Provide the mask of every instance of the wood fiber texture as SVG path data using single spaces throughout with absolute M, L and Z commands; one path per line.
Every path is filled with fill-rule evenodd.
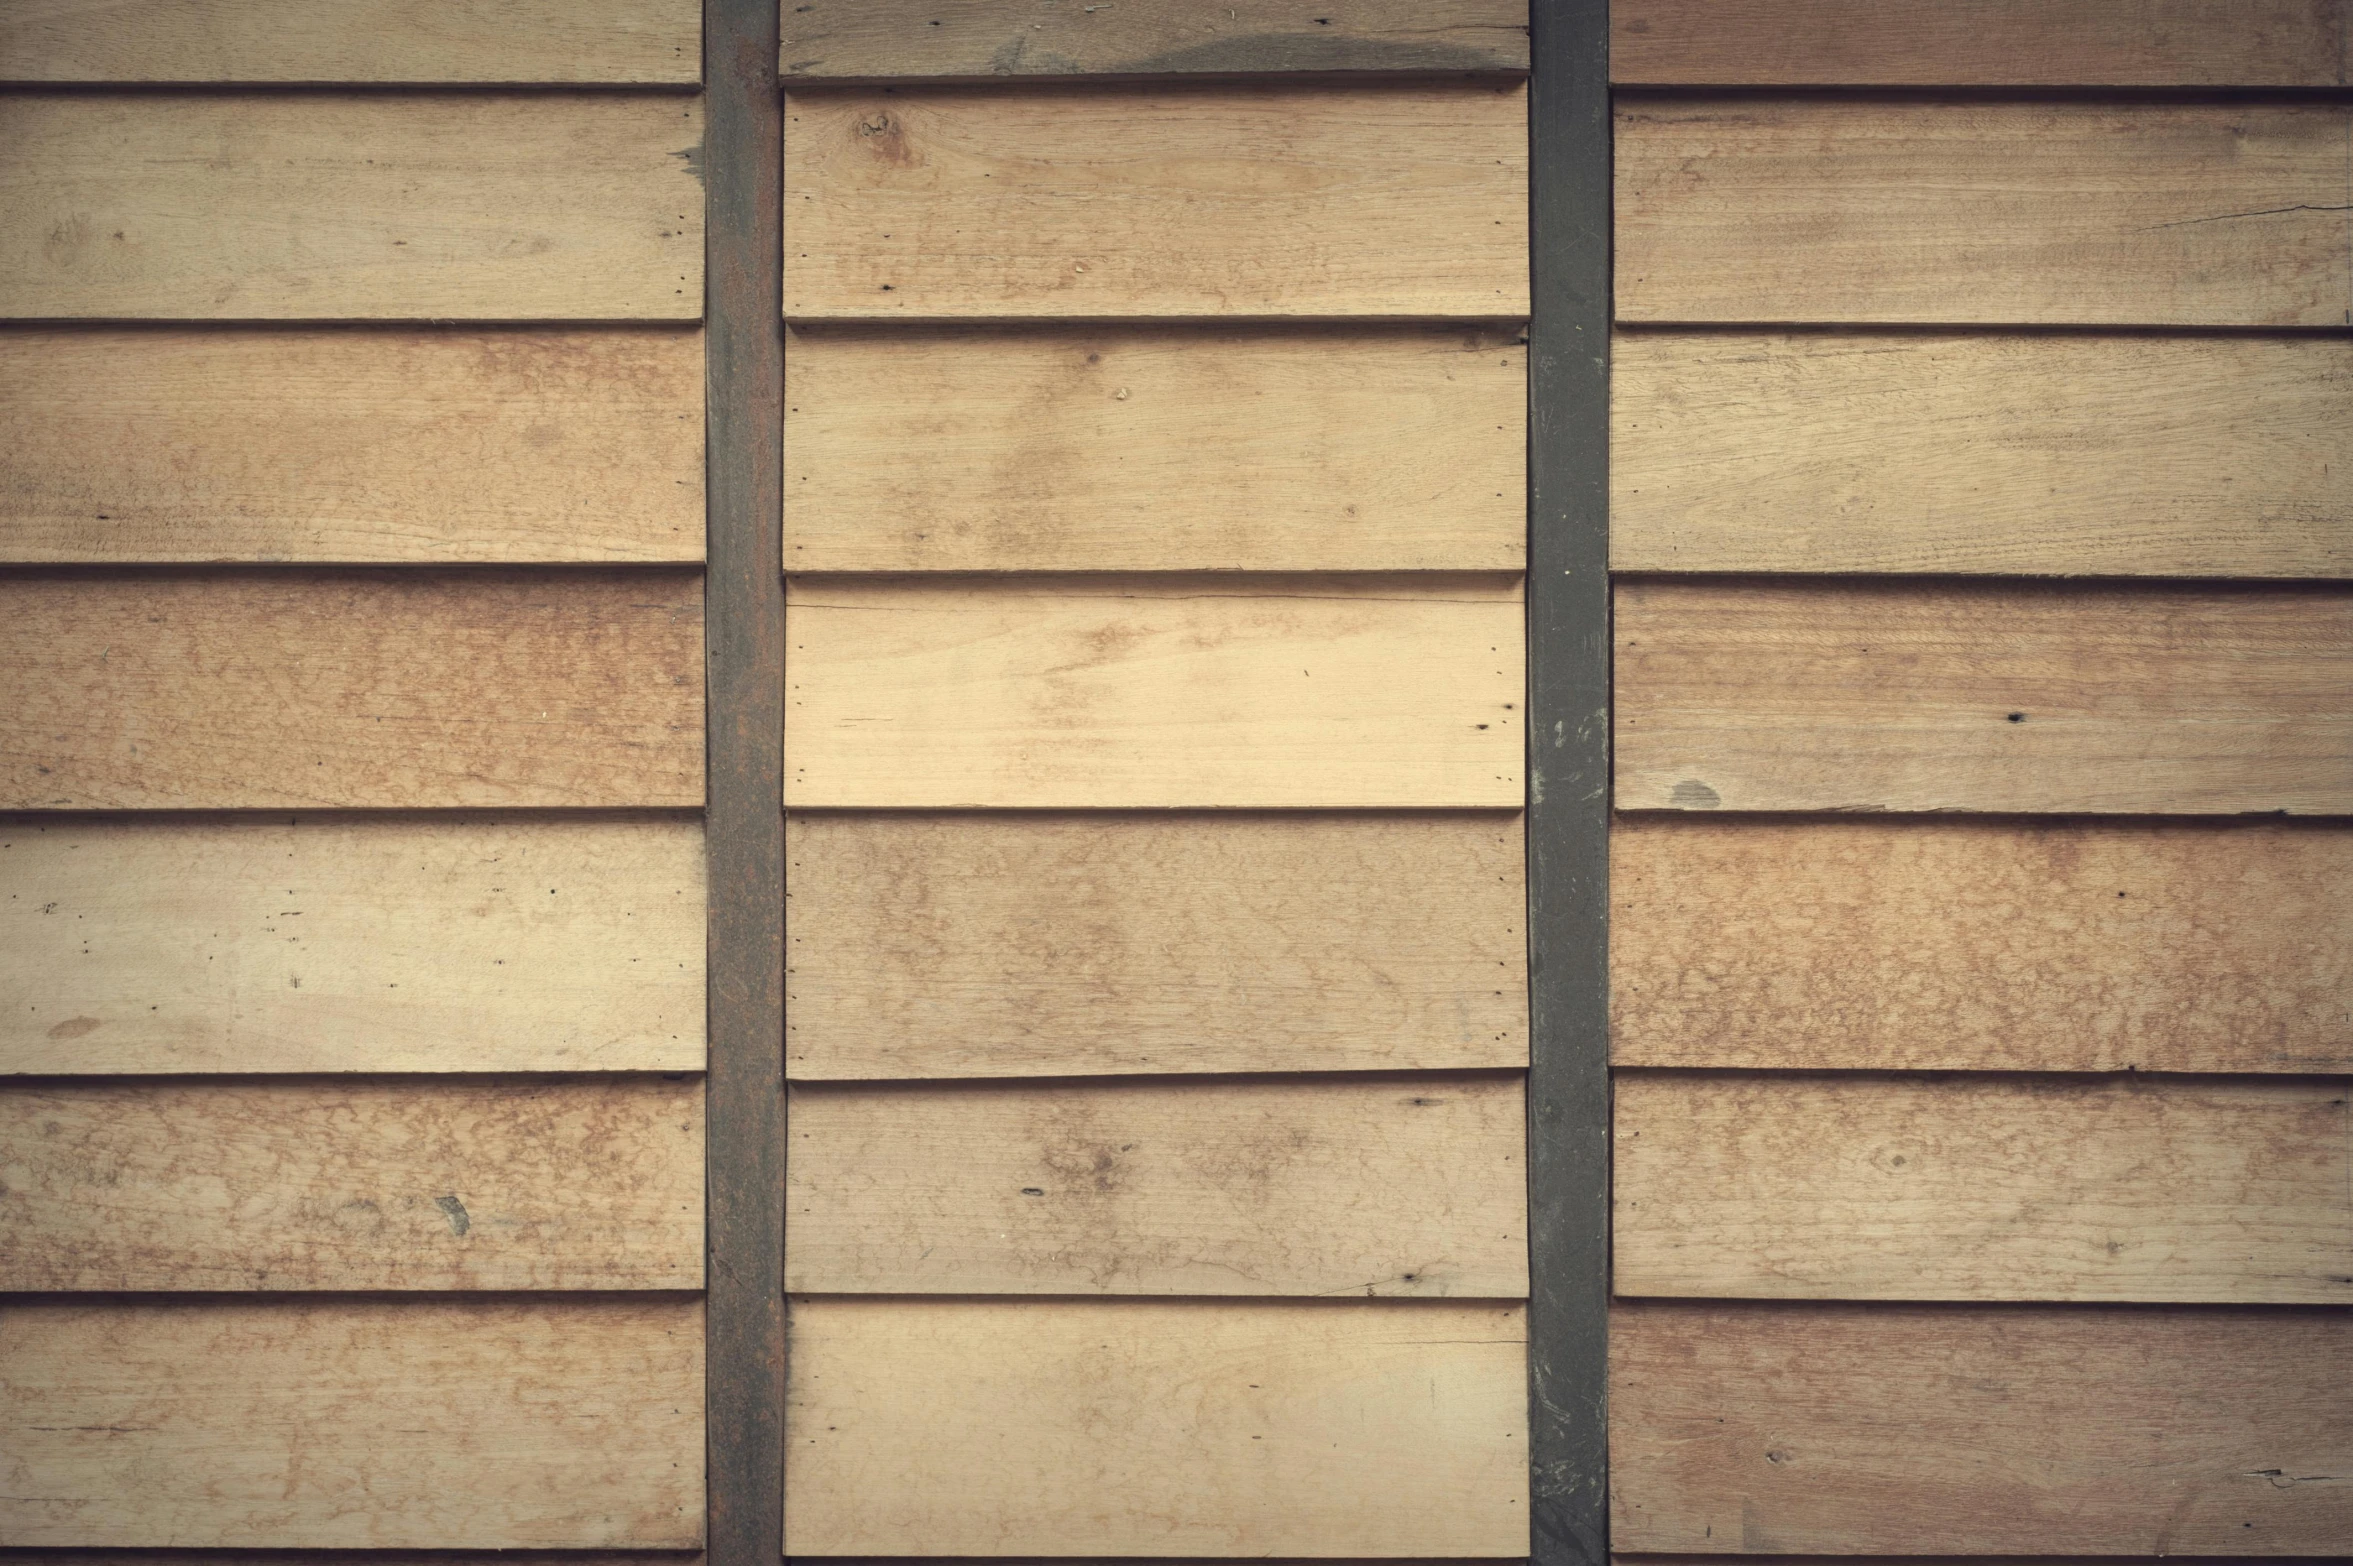
M 1625 581 L 1616 589 L 1616 802 L 1620 809 L 1844 810 L 2158 813 L 2353 812 L 2353 593 L 2293 586 L 2087 587 L 2017 584 L 1672 581 Z
M 15 562 L 700 562 L 703 551 L 703 359 L 700 332 L 673 329 L 601 331 L 33 329 L 0 333 L 0 416 L 12 438 L 0 450 L 0 558 Z
M 1056 317 L 1517 317 L 1527 313 L 1527 99 L 1521 84 L 1414 82 L 1346 92 L 1303 86 L 1088 88 L 1022 93 L 944 88 L 796 93 L 785 109 L 785 314 L 796 319 Z
M 700 806 L 703 786 L 702 589 L 688 571 L 557 572 L 43 573 L 0 580 L 0 665 L 15 672 L 16 698 L 0 710 L 0 809 L 384 808 Z
M 798 329 L 787 359 L 785 562 L 791 571 L 1519 570 L 1525 555 L 1526 350 L 1515 334 L 1482 329 L 1252 330 L 1120 326 L 1046 329 Z

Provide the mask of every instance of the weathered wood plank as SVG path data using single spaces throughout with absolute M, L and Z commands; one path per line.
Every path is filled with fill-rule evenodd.
M 2073 811 L 2119 813 L 2353 812 L 2353 595 L 2340 589 L 2069 587 L 2023 584 L 1773 583 L 1654 580 L 1623 583 L 1617 593 L 1616 801 L 1621 809 Z
M 267 572 L 138 574 L 44 573 L 0 580 L 0 665 L 14 674 L 12 700 L 0 709 L 0 809 L 699 806 L 703 758 L 701 581 L 693 573 L 643 570 L 563 573 Z
M 791 1106 L 787 1289 L 809 1293 L 1522 1297 L 1526 1294 L 1525 1095 L 1518 1077 L 1500 1074 L 1029 1084 L 941 1084 L 796 1088 Z
M 1612 564 L 1621 571 L 1966 573 L 2277 577 L 2353 577 L 2353 344 L 2339 338 L 1635 333 L 1621 334 L 1613 356 L 1611 478 Z
M 2149 103 L 1948 103 L 1657 98 L 1623 102 L 1617 111 L 1616 296 L 1619 318 L 1636 322 L 1873 322 L 2342 327 L 2353 323 L 2353 189 L 2343 155 L 2353 108 L 2337 105 Z
M 14 0 L 0 15 L 0 82 L 374 83 L 551 83 L 692 85 L 700 80 L 700 12 L 693 0 L 398 0 L 363 6 L 319 5 L 313 0 Z
M 787 359 L 785 562 L 792 571 L 1315 570 L 1520 569 L 1525 557 L 1526 350 L 1515 334 L 1486 331 L 1121 328 L 1032 329 L 799 330 Z
M 1023 814 L 820 814 L 789 817 L 786 1061 L 796 1079 L 849 1079 L 1525 1067 L 1527 1056 L 1524 841 L 1516 815 Z
M 1719 1298 L 2353 1304 L 2353 1126 L 2346 1079 L 1924 1077 L 1625 1073 L 1616 1078 L 1612 1280 L 1617 1294 Z
M 679 330 L 457 331 L 27 329 L 0 333 L 0 419 L 12 436 L 0 450 L 0 558 L 17 562 L 389 562 L 700 561 L 703 550 L 703 369 L 700 333 Z
M 1248 577 L 1204 586 L 1198 578 L 1072 576 L 983 581 L 801 578 L 788 587 L 786 803 L 804 807 L 1517 807 L 1521 798 L 1522 611 L 1516 577 Z
M 796 318 L 1518 316 L 1527 313 L 1525 86 L 1457 82 L 1400 84 L 1350 94 L 1305 87 L 1087 88 L 1013 94 L 947 88 L 794 94 L 785 105 L 785 314 Z
M 702 132 L 700 99 L 663 95 L 23 95 L 0 98 L 0 317 L 29 319 L 386 320 L 698 320 L 702 302 L 702 192 L 693 165 Z
M 1525 1320 L 1522 1308 L 1425 1301 L 1304 1302 L 1015 1300 L 947 1301 L 797 1299 L 787 1414 L 786 1549 L 792 1555 L 980 1554 L 1201 1555 L 1515 1556 L 1527 1551 Z
M 2353 1535 L 2353 1487 L 2340 1478 L 2353 1451 L 2353 1398 L 2347 1397 L 2353 1314 L 2287 1310 L 1685 1304 L 1624 1302 L 1611 1312 L 1612 1544 L 1625 1551 L 2129 1555 L 2328 1554 Z
M 550 1300 L 415 1298 L 10 1304 L 0 1315 L 0 1437 L 8 1443 L 11 1480 L 0 1500 L 0 1534 L 18 1546 L 271 1548 L 696 1548 L 703 1525 L 702 1330 L 699 1298 L 639 1297 Z
M 1930 6 L 1891 6 L 1879 0 L 1616 0 L 1611 13 L 1611 72 L 1619 83 L 1677 85 L 2102 86 L 2322 86 L 2346 82 L 2341 0 L 1945 0 Z
M 693 1077 L 635 1076 L 496 1081 L 484 1078 L 319 1079 L 33 1083 L 0 1087 L 0 1144 L 9 1148 L 7 1196 L 0 1203 L 0 1288 L 19 1291 L 636 1290 L 700 1288 L 702 1277 L 702 1082 Z
M 1612 1056 L 1618 1066 L 1841 1069 L 2353 1073 L 2353 898 L 2353 834 L 2337 823 L 1892 820 L 1822 818 L 1800 821 L 1627 815 L 1618 820 L 1611 842 Z

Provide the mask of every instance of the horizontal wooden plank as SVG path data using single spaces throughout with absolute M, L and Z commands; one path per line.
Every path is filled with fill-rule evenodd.
M 786 1287 L 793 1292 L 911 1294 L 1332 1295 L 1518 1298 L 1526 1294 L 1525 1094 L 1516 1075 L 1285 1078 L 1061 1083 L 797 1087 L 791 1104 Z
M 2353 1486 L 2341 1478 L 2353 1446 L 2353 1402 L 2344 1395 L 2353 1316 L 2340 1310 L 2156 1309 L 2126 1307 L 1715 1305 L 1623 1302 L 1611 1311 L 1612 1543 L 1621 1550 L 1713 1553 L 2193 1555 L 2249 1550 L 2271 1555 L 2329 1554 L 2353 1536 Z
M 1013 94 L 943 88 L 789 95 L 785 112 L 785 313 L 798 318 L 1521 316 L 1527 312 L 1525 86 L 1423 82 L 1344 92 L 1315 87 L 1087 88 Z
M 2353 1304 L 2353 1125 L 2346 1079 L 1935 1077 L 1621 1073 L 1616 1083 L 1612 1286 L 1618 1294 L 1715 1298 Z
M 1947 0 L 1932 6 L 1891 7 L 1879 0 L 1618 0 L 1611 9 L 1610 72 L 1619 83 L 1681 85 L 2115 86 L 2322 86 L 2347 81 L 2339 0 Z
M 14 0 L 0 16 L 0 82 L 373 83 L 582 83 L 692 85 L 700 79 L 700 12 L 695 0 L 412 0 L 363 7 L 321 6 L 313 0 Z
M 696 1297 L 621 1297 L 558 1300 L 429 1298 L 139 1302 L 13 1302 L 0 1316 L 0 1358 L 11 1370 L 0 1390 L 0 1423 L 9 1443 L 11 1480 L 0 1500 L 0 1534 L 18 1546 L 263 1548 L 698 1548 L 703 1524 L 702 1305 Z
M 981 580 L 801 578 L 787 585 L 786 802 L 801 807 L 1516 807 L 1521 801 L 1522 612 L 1519 579 L 1495 576 L 1190 578 L 1071 576 Z
M 2275 577 L 2353 577 L 2353 344 L 2343 338 L 1630 333 L 1614 345 L 1611 464 L 1612 566 L 1623 571 L 1962 573 Z
M 1303 1302 L 1015 1300 L 870 1300 L 822 1298 L 795 1301 L 787 1410 L 786 1553 L 793 1555 L 979 1554 L 1154 1555 L 1524 1555 L 1527 1547 L 1525 1324 L 1522 1308 L 1426 1301 Z
M 24 95 L 0 98 L 0 317 L 31 319 L 381 320 L 696 320 L 702 307 L 702 194 L 699 181 L 700 99 L 664 95 Z
M 1022 814 L 819 814 L 788 817 L 786 1064 L 798 1079 L 1525 1067 L 1527 1048 L 1524 834 L 1517 815 Z
M 2063 811 L 2129 813 L 2353 812 L 2353 594 L 2340 589 L 2076 587 L 2018 584 L 1652 581 L 1622 583 L 1616 595 L 1616 803 L 1626 809 Z
M 792 571 L 1313 570 L 1520 569 L 1525 559 L 1526 349 L 1517 334 L 1486 331 L 1121 328 L 1030 329 L 798 330 L 787 358 L 785 562 Z
M 2352 1072 L 2353 906 L 2353 833 L 2337 823 L 1702 818 L 1622 815 L 1611 838 L 1611 1035 L 1618 1066 L 1855 1069 L 2314 1073 Z
M 2342 105 L 2150 103 L 1963 103 L 1663 98 L 1626 101 L 1616 111 L 1616 299 L 1619 318 L 1637 322 L 1873 322 L 2342 327 L 2353 323 L 2353 194 L 2343 153 L 2353 109 Z
M 494 1558 L 456 1551 L 372 1551 L 361 1557 L 345 1551 L 305 1551 L 272 1549 L 263 1557 L 245 1557 L 246 1564 L 274 1566 L 704 1566 L 702 1552 L 532 1551 L 499 1551 Z M 220 1552 L 198 1549 L 93 1550 L 89 1549 L 31 1550 L 11 1549 L 8 1558 L 12 1566 L 232 1566 Z
M 16 562 L 385 562 L 700 561 L 703 551 L 703 360 L 700 333 L 689 330 L 514 331 L 186 330 L 39 329 L 0 332 L 0 417 L 13 436 L 0 450 L 0 559 Z
M 0 711 L 0 809 L 699 806 L 703 760 L 701 580 L 687 571 L 47 573 L 0 577 L 0 664 L 14 673 L 12 700 Z

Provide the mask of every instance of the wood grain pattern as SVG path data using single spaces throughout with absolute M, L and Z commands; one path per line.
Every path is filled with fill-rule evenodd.
M 787 361 L 785 564 L 795 571 L 1271 570 L 1519 569 L 1525 560 L 1526 349 L 1515 334 L 1485 331 L 1099 329 L 797 330 Z
M 447 1298 L 136 1302 L 12 1302 L 0 1315 L 0 1359 L 11 1371 L 0 1391 L 0 1427 L 12 1478 L 0 1503 L 0 1534 L 17 1546 L 284 1548 L 697 1548 L 703 1527 L 702 1302 L 676 1295 L 553 1300 Z
M 2353 1304 L 2353 1127 L 2346 1079 L 2094 1078 L 1628 1074 L 1616 1078 L 1612 1281 L 1617 1294 L 1723 1298 Z
M 2339 105 L 2148 103 L 1948 103 L 1657 98 L 1619 105 L 1616 143 L 1616 301 L 1620 319 L 1639 322 L 1877 322 L 2340 327 L 2353 324 L 2353 184 L 2344 155 L 2352 109 Z
M 1618 819 L 1611 839 L 1611 1051 L 1618 1066 L 1841 1069 L 2353 1073 L 2353 899 L 2353 834 L 2337 823 L 1722 819 L 1628 815 Z
M 1527 1057 L 1524 833 L 1516 814 L 908 814 L 801 814 L 788 818 L 787 1070 L 798 1080 L 1524 1067 Z
M 2341 1311 L 2100 1307 L 1718 1305 L 1623 1302 L 1611 1312 L 1611 1541 L 1620 1550 L 1706 1553 L 2200 1555 L 2256 1550 L 2267 1555 L 2331 1554 L 2353 1533 L 2353 1486 L 2342 1479 L 2353 1444 L 2353 1400 L 2345 1396 L 2353 1316 Z
M 1611 475 L 1612 565 L 1622 571 L 1963 573 L 2277 577 L 2353 577 L 2353 343 L 2331 338 L 1636 333 L 1621 334 L 1613 351 Z
M 597 331 L 91 330 L 0 331 L 0 418 L 12 435 L 0 452 L 0 558 L 18 562 L 395 562 L 700 561 L 703 550 L 703 369 L 700 333 L 670 329 Z
M 9 1149 L 6 1190 L 0 1193 L 0 1288 L 19 1291 L 564 1290 L 694 1289 L 702 1285 L 702 1083 L 696 1078 L 629 1077 L 544 1079 L 320 1079 L 31 1083 L 0 1087 L 0 1143 Z
M 14 0 L 0 15 L 0 82 L 563 83 L 692 85 L 700 80 L 700 13 L 693 0 L 399 0 L 360 7 L 316 4 L 314 0 Z
M 702 303 L 702 192 L 694 167 L 702 132 L 700 99 L 662 95 L 66 95 L 25 93 L 0 98 L 0 316 L 28 319 L 384 320 L 698 320 Z
M 941 1084 L 796 1088 L 791 1106 L 787 1290 L 828 1294 L 1331 1295 L 1521 1298 L 1527 1293 L 1525 1095 L 1518 1077 L 1498 1074 L 1027 1084 Z
M 684 571 L 555 573 L 260 572 L 118 575 L 60 571 L 0 580 L 0 664 L 16 674 L 15 698 L 0 710 L 0 809 L 109 809 L 699 806 L 703 759 L 701 580 Z
M 1685 85 L 2111 86 L 2323 86 L 2346 82 L 2342 0 L 1947 0 L 1935 5 L 1894 7 L 1872 0 L 1617 0 L 1611 11 L 1610 72 L 1619 83 Z
M 2008 584 L 1678 582 L 1629 581 L 1617 591 L 1616 803 L 1626 809 L 2067 811 L 2119 813 L 2353 812 L 2353 596 L 2340 589 L 2073 587 Z
M 1016 94 L 938 88 L 791 95 L 785 108 L 785 313 L 795 318 L 1517 316 L 1527 313 L 1525 86 L 1460 82 L 1401 84 L 1347 94 L 1309 87 L 1087 88 Z
M 1525 1314 L 1521 1308 L 1425 1301 L 943 1301 L 821 1298 L 796 1300 L 787 1418 L 786 1551 L 794 1555 L 886 1555 L 912 1552 L 1101 1555 L 1525 1555 L 1527 1541 Z
M 1521 798 L 1522 617 L 1518 579 L 1481 576 L 1198 579 L 1071 576 L 983 581 L 802 578 L 789 585 L 785 801 L 800 807 L 1517 807 Z

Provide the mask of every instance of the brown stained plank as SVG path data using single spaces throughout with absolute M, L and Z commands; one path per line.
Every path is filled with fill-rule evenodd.
M 794 1301 L 786 1476 L 786 1550 L 793 1555 L 977 1554 L 1164 1555 L 1525 1555 L 1527 1541 L 1525 1314 L 1520 1307 L 1418 1301 L 872 1300 L 817 1298 Z
M 1877 102 L 1868 100 L 1643 98 L 1619 104 L 1616 124 L 1616 307 L 1625 322 L 1869 322 L 2342 327 L 2353 324 L 2353 192 L 2344 155 L 2352 107 L 2311 104 Z
M 1719 1298 L 2353 1304 L 2353 1128 L 2346 1079 L 1934 1077 L 1620 1073 L 1615 1082 L 1612 1285 L 1617 1295 Z
M 1867 810 L 2150 813 L 2353 812 L 2353 595 L 2338 589 L 2065 587 L 2017 584 L 1653 581 L 1624 582 L 1616 594 L 1616 802 L 1620 809 Z
M 1611 838 L 1611 1050 L 1617 1066 L 1839 1069 L 2324 1073 L 2353 1071 L 2353 899 L 2353 833 L 2336 823 L 1710 819 L 1680 815 L 1620 817 Z
M 2342 0 L 1945 0 L 1935 5 L 1895 6 L 1873 0 L 1618 0 L 1611 13 L 1610 72 L 1618 83 L 1678 85 L 2319 86 L 2346 82 Z
M 1457 82 L 1397 84 L 1351 93 L 1311 87 L 1086 88 L 1012 93 L 941 88 L 793 94 L 785 109 L 785 313 L 796 319 L 1180 316 L 1275 317 L 1393 316 L 1499 318 L 1527 313 L 1525 86 Z
M 373 562 L 700 561 L 703 550 L 703 353 L 698 331 L 414 331 L 24 330 L 0 333 L 0 420 L 12 434 L 0 451 L 0 558 L 20 562 Z
M 1923 1554 L 2221 1555 L 2257 1544 L 2266 1555 L 2328 1554 L 2353 1535 L 2353 1487 L 2341 1479 L 2353 1450 L 2353 1400 L 2346 1396 L 2353 1316 L 2342 1311 L 2099 1307 L 1731 1305 L 1620 1302 L 1611 1317 L 1612 1544 L 1628 1552 Z
M 695 1549 L 702 1535 L 702 1302 L 674 1295 L 547 1300 L 430 1298 L 12 1302 L 0 1316 L 0 1358 L 11 1370 L 0 1399 L 13 1476 L 0 1505 L 0 1533 L 16 1546 L 53 1547 Z
M 1525 557 L 1526 350 L 1515 334 L 1485 330 L 1209 330 L 1123 326 L 1075 329 L 797 330 L 787 364 L 785 563 L 793 571 L 1274 570 L 1519 569 Z
M 1612 565 L 1623 571 L 2326 577 L 2353 576 L 2353 344 L 2337 338 L 1625 332 L 1614 348 L 1611 468 Z
M 684 571 L 558 573 L 270 572 L 136 574 L 46 573 L 0 580 L 0 665 L 15 673 L 15 698 L 0 711 L 0 809 L 380 808 L 693 806 L 701 804 L 703 751 L 701 581 Z
M 19 1291 L 570 1290 L 696 1289 L 702 1285 L 702 1082 L 692 1077 L 631 1076 L 596 1079 L 320 1079 L 25 1083 L 0 1088 L 0 1144 L 10 1148 L 8 1200 L 0 1205 L 0 1288 Z
M 1028 1084 L 800 1086 L 791 1101 L 786 1288 L 808 1293 L 1524 1297 L 1527 1287 L 1525 1096 L 1517 1076 L 1499 1074 Z
M 801 577 L 787 586 L 786 803 L 798 807 L 1342 807 L 1511 808 L 1521 803 L 1522 612 L 1518 579 L 1487 576 L 1226 578 L 1069 576 L 934 580 Z
M 1524 1067 L 1527 1056 L 1524 838 L 1517 815 L 904 813 L 795 815 L 789 818 L 787 1067 L 797 1079 Z
M 699 99 L 669 95 L 80 95 L 23 93 L 0 99 L 0 316 L 30 319 L 384 320 L 697 320 L 702 306 L 702 193 L 691 156 L 702 138 Z

